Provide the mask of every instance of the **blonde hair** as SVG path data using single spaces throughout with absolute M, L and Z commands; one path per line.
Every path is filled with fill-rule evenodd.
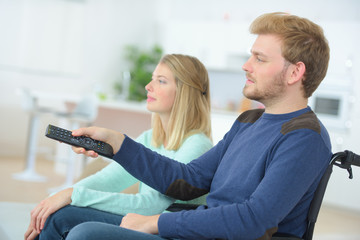
M 254 34 L 276 34 L 282 41 L 282 55 L 290 63 L 295 64 L 298 62 L 303 62 L 307 68 L 302 81 L 305 97 L 310 97 L 324 78 L 327 72 L 330 55 L 330 51 L 327 40 L 324 35 L 323 28 L 307 19 L 281 12 L 275 12 L 261 15 L 250 25 L 250 32 Z
M 203 133 L 211 139 L 210 101 L 210 94 L 208 73 L 205 67 L 197 58 L 190 56 L 178 54 L 169 54 L 162 57 L 160 63 L 165 64 L 171 71 L 175 77 L 176 85 L 176 94 L 174 103 L 172 108 L 168 125 L 168 129 L 164 129 L 159 116 L 157 113 L 153 113 L 152 124 L 153 131 L 152 144 L 157 147 L 167 142 L 166 149 L 171 150 L 177 150 L 186 138 L 195 133 Z M 166 139 L 166 131 L 168 134 L 168 139 Z

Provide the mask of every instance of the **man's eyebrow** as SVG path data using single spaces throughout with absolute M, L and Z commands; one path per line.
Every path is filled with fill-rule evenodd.
M 253 54 L 253 55 L 266 57 L 267 55 L 262 52 L 254 50 L 249 51 Z

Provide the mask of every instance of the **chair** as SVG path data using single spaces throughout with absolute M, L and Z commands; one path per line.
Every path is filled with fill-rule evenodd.
M 332 155 L 331 159 L 327 168 L 319 183 L 310 206 L 307 219 L 308 224 L 305 232 L 302 238 L 295 237 L 286 235 L 286 234 L 275 233 L 271 239 L 274 240 L 312 240 L 316 221 L 319 213 L 328 182 L 332 173 L 334 165 L 342 169 L 346 169 L 349 174 L 349 178 L 352 179 L 353 177 L 352 170 L 352 166 L 356 166 L 360 167 L 360 156 L 350 151 L 346 150 L 345 151 L 336 153 Z M 182 210 L 187 210 L 194 209 L 198 206 L 184 204 L 174 203 L 165 210 L 169 211 L 174 212 Z
M 76 105 L 75 109 L 71 112 L 61 113 L 57 114 L 58 117 L 66 120 L 69 124 L 69 126 L 64 127 L 72 130 L 76 129 L 80 127 L 87 127 L 91 125 L 97 116 L 98 110 L 98 105 L 97 100 L 94 95 L 90 95 L 82 98 Z M 63 189 L 69 187 L 74 183 L 75 171 L 75 167 L 76 159 L 78 155 L 73 152 L 72 149 L 67 146 L 63 146 L 60 142 L 57 146 L 57 151 L 65 152 L 65 154 L 60 155 L 57 160 L 63 160 L 67 162 L 66 177 L 65 181 L 62 185 L 48 189 L 49 193 L 53 193 Z M 83 154 L 83 165 L 85 165 L 86 156 Z
M 26 166 L 23 172 L 14 174 L 13 177 L 18 180 L 41 182 L 46 181 L 46 177 L 36 173 L 35 169 L 35 165 L 37 149 L 37 141 L 38 137 L 40 116 L 46 114 L 51 114 L 64 119 L 70 122 L 73 130 L 78 127 L 80 123 L 88 125 L 97 117 L 97 102 L 94 96 L 86 96 L 78 102 L 77 107 L 71 112 L 62 111 L 49 107 L 43 107 L 39 106 L 38 99 L 28 88 L 22 88 L 17 90 L 17 93 L 22 97 L 22 108 L 29 114 L 30 118 L 29 128 L 27 138 Z M 66 179 L 66 183 L 68 184 L 72 182 L 73 172 L 74 156 L 69 153 L 68 156 L 68 169 Z
M 38 104 L 38 99 L 32 95 L 29 89 L 25 88 L 17 89 L 16 93 L 21 96 L 21 105 L 24 111 L 28 113 L 30 117 L 29 120 L 29 125 L 27 137 L 26 162 L 26 166 L 24 171 L 20 173 L 13 174 L 13 178 L 19 180 L 39 182 L 44 182 L 47 178 L 36 173 L 35 168 L 35 160 L 37 149 L 38 129 L 39 125 L 40 115 L 45 114 L 57 114 L 56 111 L 50 108 L 40 107 Z

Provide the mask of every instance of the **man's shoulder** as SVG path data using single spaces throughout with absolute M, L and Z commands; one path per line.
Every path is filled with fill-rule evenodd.
M 309 129 L 314 131 L 320 134 L 321 132 L 321 125 L 316 115 L 313 111 L 308 111 L 294 118 L 287 122 L 282 125 L 281 133 L 284 135 L 292 131 L 300 129 Z
M 250 110 L 246 111 L 239 115 L 239 117 L 237 119 L 238 122 L 245 123 L 253 123 L 257 121 L 261 116 L 264 113 L 265 109 L 252 109 L 254 110 Z

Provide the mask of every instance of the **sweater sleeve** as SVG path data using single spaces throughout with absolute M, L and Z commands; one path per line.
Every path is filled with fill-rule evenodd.
M 82 207 L 92 207 L 101 210 L 118 214 L 122 214 L 123 210 L 116 208 L 113 206 L 122 206 L 124 198 L 120 198 L 121 195 L 125 196 L 125 194 L 121 194 L 119 193 L 139 181 L 130 174 L 122 167 L 114 162 L 113 162 L 96 173 L 81 180 L 73 186 L 73 193 L 71 197 L 71 205 Z M 140 135 L 136 140 L 140 143 L 145 143 L 147 134 L 150 132 L 148 130 Z
M 132 200 L 129 205 L 133 205 L 128 207 L 134 210 L 130 212 L 146 215 L 152 215 L 157 214 L 162 212 L 175 201 L 175 199 L 164 195 L 156 190 L 141 182 L 140 193 L 134 196 Z M 203 134 L 196 134 L 187 138 L 178 150 L 175 152 L 174 159 L 182 163 L 187 163 L 209 150 L 212 146 L 211 140 Z M 205 195 L 191 202 L 192 203 L 198 203 L 205 204 Z
M 130 175 L 127 171 L 117 164 L 113 162 L 108 165 L 96 173 L 85 178 L 74 184 L 73 188 L 75 190 L 80 187 L 84 189 L 90 189 L 99 191 L 114 192 L 124 191 L 123 190 L 137 182 L 136 178 Z
M 72 200 L 71 205 L 82 207 L 91 207 L 96 209 L 118 214 L 122 214 L 123 213 L 120 208 L 114 206 L 123 206 L 121 195 L 127 195 L 119 193 L 128 187 L 139 181 L 132 176 L 125 170 L 120 166 L 113 162 L 103 169 L 95 174 L 84 179 L 78 183 L 73 186 L 73 192 L 71 198 Z
M 111 177 L 114 178 L 108 181 L 105 179 L 101 186 L 95 190 L 83 187 L 74 188 L 73 199 L 73 205 L 84 207 L 90 207 L 109 212 L 122 215 L 129 213 L 136 213 L 144 215 L 154 215 L 162 212 L 176 200 L 166 196 L 153 189 L 148 186 L 141 183 L 140 192 L 136 194 L 126 194 L 115 192 L 112 190 L 119 188 L 115 185 L 125 185 L 121 182 L 126 180 L 126 186 L 134 182 L 138 181 L 127 173 L 121 166 L 114 162 L 115 163 L 109 164 L 113 167 L 112 171 L 108 171 L 99 175 L 105 178 Z M 177 160 L 184 162 L 188 162 L 210 149 L 212 145 L 211 141 L 203 134 L 196 134 L 187 138 L 178 151 L 175 152 L 174 157 Z M 125 180 L 120 179 L 122 175 L 126 175 Z M 114 164 L 122 169 L 115 168 Z M 97 184 L 92 181 L 92 186 Z M 108 189 L 112 191 L 105 191 L 104 189 Z M 95 179 L 99 180 L 99 176 Z M 103 186 L 107 184 L 109 186 Z
M 196 158 L 200 156 L 211 149 L 213 145 L 209 138 L 208 138 L 203 134 L 197 134 L 190 136 L 184 143 L 179 151 L 176 152 L 174 159 L 182 163 L 186 164 L 190 162 Z M 186 203 L 191 204 L 206 205 L 206 198 L 207 194 L 188 201 L 184 201 L 178 200 L 175 202 L 180 203 Z
M 107 192 L 117 192 L 122 191 L 128 187 L 129 187 L 138 181 L 119 165 L 113 162 L 96 173 L 85 178 L 76 183 L 75 183 L 73 187 L 75 192 L 80 186 L 84 190 L 89 189 Z M 146 144 L 147 135 L 151 132 L 149 130 L 142 133 L 136 140 L 137 142 L 142 144 Z M 85 199 L 78 199 L 81 195 L 79 191 L 78 194 L 72 196 L 72 200 L 76 202 L 82 201 Z
M 212 179 L 216 171 L 220 159 L 223 153 L 222 149 L 223 141 L 221 141 L 214 147 L 199 157 L 186 164 L 180 162 L 161 155 L 137 143 L 130 138 L 126 136 L 120 150 L 115 154 L 114 159 L 135 177 L 162 193 L 177 199 L 186 200 L 194 199 L 194 192 L 195 196 L 199 189 L 203 193 L 198 196 L 200 196 L 208 192 L 211 184 Z M 194 190 L 189 193 L 181 191 L 183 190 L 173 185 L 173 189 L 179 190 L 179 193 L 170 194 L 166 192 L 172 183 L 176 182 L 180 179 L 185 179 L 189 184 L 188 186 Z M 168 170 L 172 168 L 172 172 Z

